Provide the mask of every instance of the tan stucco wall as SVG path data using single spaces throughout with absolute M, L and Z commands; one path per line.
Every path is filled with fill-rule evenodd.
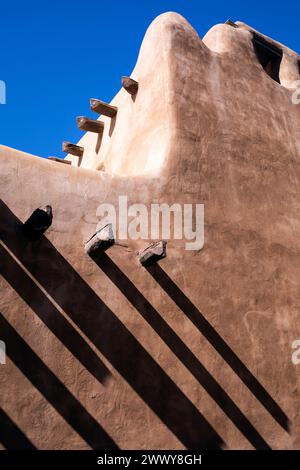
M 218 25 L 211 29 L 202 41 L 194 30 L 180 15 L 170 13 L 157 17 L 147 32 L 132 76 L 140 83 L 135 102 L 123 88 L 111 102 L 119 108 L 113 130 L 109 118 L 99 118 L 105 122 L 104 136 L 97 154 L 95 135 L 86 133 L 79 143 L 86 148 L 80 168 L 44 160 L 4 147 L 0 147 L 0 232 L 2 242 L 0 248 L 0 306 L 2 335 L 8 337 L 8 363 L 0 368 L 0 406 L 36 447 L 43 449 L 80 449 L 118 446 L 125 449 L 235 448 L 300 448 L 299 370 L 291 361 L 293 340 L 300 338 L 299 303 L 299 157 L 300 107 L 292 104 L 290 82 L 299 78 L 295 73 L 296 54 L 283 46 L 284 56 L 281 86 L 266 75 L 255 55 L 249 28 Z M 98 265 L 84 254 L 84 243 L 95 231 L 97 206 L 104 202 L 117 203 L 118 195 L 127 195 L 129 202 L 205 203 L 205 245 L 201 251 L 187 252 L 182 241 L 169 241 L 167 257 L 149 271 L 139 264 L 136 251 L 147 245 L 147 241 L 128 242 L 128 248 L 113 246 Z M 24 239 L 20 227 L 35 208 L 50 203 L 55 216 L 52 225 L 41 240 L 33 243 Z M 106 171 L 96 171 L 103 163 Z M 35 352 L 34 358 L 24 342 Z

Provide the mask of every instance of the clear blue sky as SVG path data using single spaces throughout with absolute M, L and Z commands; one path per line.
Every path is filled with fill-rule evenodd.
M 130 74 L 134 66 L 142 39 L 149 24 L 159 14 L 168 11 L 175 11 L 185 16 L 202 37 L 210 27 L 227 19 L 244 21 L 260 31 L 282 42 L 300 53 L 300 2 L 288 0 L 284 2 L 265 0 L 238 1 L 234 0 L 139 0 L 107 1 L 99 0 L 53 0 L 35 1 L 7 0 L 1 2 L 0 53 L 0 79 L 7 83 L 7 105 L 0 105 L 0 143 L 41 156 L 62 156 L 61 145 L 62 140 L 78 141 L 82 134 L 76 127 L 76 115 L 92 116 L 89 106 L 89 97 L 96 97 L 109 102 L 119 89 L 121 76 Z

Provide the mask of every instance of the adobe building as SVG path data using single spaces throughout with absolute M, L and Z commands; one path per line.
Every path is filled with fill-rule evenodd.
M 292 103 L 293 83 L 300 79 L 298 54 L 240 22 L 215 25 L 202 40 L 188 22 L 177 13 L 166 13 L 155 19 L 146 32 L 135 67 L 110 105 L 101 102 L 101 89 L 91 104 L 95 119 L 78 118 L 78 125 L 85 133 L 78 144 L 64 143 L 64 149 L 71 152 L 64 160 L 44 159 L 2 146 L 0 150 L 0 272 L 0 340 L 6 344 L 6 363 L 0 365 L 0 440 L 2 448 L 73 449 L 300 449 L 300 367 L 292 363 L 293 342 L 300 338 L 300 166 L 300 107 Z M 145 266 L 137 253 L 149 246 L 154 240 L 130 240 L 109 246 L 97 257 L 90 256 L 85 244 L 96 233 L 98 204 L 117 204 L 120 195 L 127 196 L 129 203 L 205 204 L 205 241 L 200 250 L 185 250 L 185 240 L 168 239 L 166 256 Z M 41 220 L 36 209 L 49 205 Z

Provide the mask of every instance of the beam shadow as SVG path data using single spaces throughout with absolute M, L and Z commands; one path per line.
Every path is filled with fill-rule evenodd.
M 21 267 L 5 249 L 4 247 L 0 245 L 0 274 L 23 299 L 38 316 L 50 330 L 91 374 L 102 384 L 111 373 L 106 366 L 97 355 L 76 330 L 55 307 L 42 291 L 26 273 Z
M 1 336 L 7 344 L 7 354 L 14 363 L 45 398 L 81 437 L 94 449 L 118 449 L 117 445 L 106 432 L 71 393 L 29 346 L 16 331 L 0 312 L 0 326 Z
M 177 357 L 186 367 L 228 417 L 256 449 L 270 449 L 269 445 L 265 441 L 247 418 L 224 390 L 179 337 L 161 316 L 157 311 L 106 253 L 102 253 L 101 256 L 93 257 L 94 261 L 116 286 L 160 337 Z
M 204 316 L 161 267 L 157 263 L 146 267 L 147 270 L 166 293 L 205 337 L 232 369 L 255 397 L 285 431 L 289 431 L 289 420 L 287 416 L 267 391 L 219 334 Z
M 6 450 L 35 450 L 36 448 L 27 437 L 23 432 L 12 420 L 4 411 L 4 410 L 0 408 L 0 441 Z
M 133 389 L 178 439 L 189 449 L 218 449 L 222 447 L 223 442 L 221 438 L 205 418 L 123 324 L 63 257 L 45 236 L 34 242 L 29 242 L 24 236 L 21 223 L 1 200 L 0 207 L 0 237 L 13 253 L 74 322 L 86 335 Z

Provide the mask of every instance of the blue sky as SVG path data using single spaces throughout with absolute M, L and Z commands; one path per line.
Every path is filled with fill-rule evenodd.
M 202 37 L 210 27 L 227 19 L 244 21 L 260 31 L 280 41 L 300 53 L 300 2 L 287 0 L 279 6 L 279 2 L 267 0 L 238 1 L 198 0 L 117 0 L 113 1 L 93 0 L 29 1 L 14 0 L 0 3 L 1 26 L 0 31 L 0 80 L 5 81 L 7 89 L 7 105 L 0 105 L 0 143 L 40 156 L 62 156 L 61 145 L 62 140 L 77 142 L 83 133 L 76 128 L 76 115 L 85 115 L 94 117 L 89 109 L 89 97 L 95 97 L 109 102 L 119 89 L 121 76 L 130 74 L 134 66 L 142 39 L 149 24 L 159 14 L 168 11 L 175 11 L 182 14 L 189 21 Z

